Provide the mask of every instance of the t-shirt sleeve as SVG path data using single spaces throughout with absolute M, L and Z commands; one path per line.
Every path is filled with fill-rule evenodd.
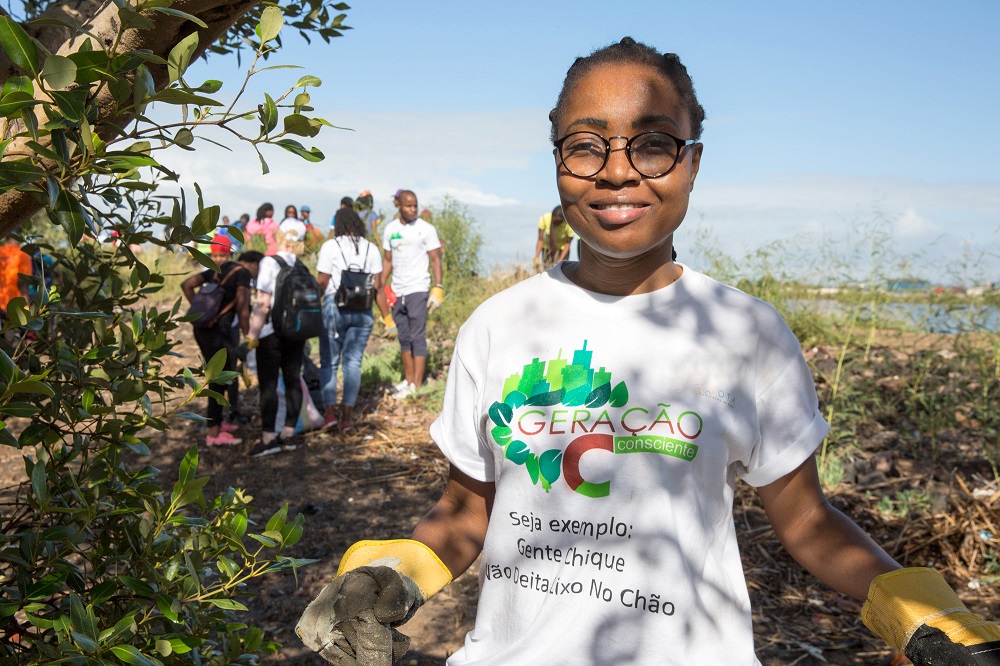
M 386 228 L 383 234 L 382 246 L 384 250 L 388 251 L 392 250 L 390 243 L 390 236 L 393 229 L 393 223 L 390 223 Z
M 335 249 L 336 240 L 330 240 L 323 243 L 318 254 L 316 269 L 317 273 L 325 273 L 330 275 L 334 275 L 334 267 L 333 258 Z
M 815 385 L 797 338 L 775 312 L 777 323 L 768 330 L 762 331 L 757 364 L 757 374 L 755 390 L 758 431 L 756 442 L 742 478 L 750 485 L 756 487 L 766 485 L 793 471 L 812 455 L 831 429 L 820 412 Z
M 245 286 L 249 288 L 252 280 L 252 276 L 249 271 L 249 270 L 242 266 L 238 266 L 236 270 L 238 271 L 231 280 L 235 282 L 236 287 Z
M 265 256 L 260 262 L 257 283 L 257 290 L 269 294 L 273 294 L 276 280 L 280 267 L 275 259 L 269 256 Z
M 435 227 L 428 223 L 426 226 L 424 241 L 426 251 L 430 252 L 441 247 L 441 244 Z
M 382 258 L 380 253 L 374 244 L 369 244 L 366 271 L 372 273 L 381 273 L 383 270 Z
M 480 407 L 481 391 L 472 371 L 464 362 L 459 347 L 461 336 L 460 332 L 448 374 L 441 413 L 430 426 L 430 435 L 447 459 L 461 471 L 479 481 L 495 482 L 494 458 L 483 435 L 482 411 Z

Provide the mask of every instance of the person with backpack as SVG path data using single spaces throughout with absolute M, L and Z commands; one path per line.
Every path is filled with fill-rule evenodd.
M 253 310 L 247 342 L 248 349 L 257 349 L 256 358 L 259 384 L 262 427 L 261 441 L 249 452 L 252 457 L 261 457 L 295 449 L 297 444 L 292 439 L 303 399 L 301 377 L 306 341 L 322 332 L 321 292 L 315 279 L 298 257 L 304 252 L 305 225 L 297 219 L 285 219 L 274 234 L 278 252 L 261 260 L 256 283 L 257 297 Z M 286 403 L 285 424 L 276 424 L 278 408 L 277 390 L 279 373 L 283 376 Z
M 210 255 L 219 267 L 219 272 L 207 269 L 188 278 L 181 285 L 184 296 L 191 305 L 189 314 L 200 314 L 192 323 L 195 339 L 206 362 L 222 349 L 226 351 L 225 371 L 236 371 L 238 336 L 233 335 L 235 320 L 243 334 L 249 332 L 250 316 L 250 294 L 251 272 L 231 259 L 233 242 L 224 233 L 214 236 L 209 248 Z M 223 421 L 223 406 L 213 399 L 208 398 L 206 444 L 211 446 L 240 445 L 242 440 L 232 434 L 239 429 L 237 424 Z M 230 385 L 213 383 L 208 387 L 220 395 L 225 395 Z
M 320 249 L 317 264 L 318 282 L 323 294 L 323 333 L 320 338 L 320 371 L 325 409 L 324 428 L 339 424 L 342 431 L 353 426 L 353 411 L 360 388 L 362 357 L 374 324 L 372 305 L 377 303 L 388 328 L 394 325 L 382 293 L 382 260 L 378 247 L 368 240 L 365 225 L 360 216 L 350 207 L 342 207 L 335 213 L 332 239 L 325 242 Z M 337 406 L 337 370 L 343 365 L 343 402 Z

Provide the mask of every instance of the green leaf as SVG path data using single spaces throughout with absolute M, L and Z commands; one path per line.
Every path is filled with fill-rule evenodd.
M 520 465 L 525 463 L 530 453 L 528 446 L 523 441 L 515 440 L 506 446 L 505 457 L 516 464 Z
M 140 114 L 144 112 L 150 98 L 156 93 L 154 80 L 145 64 L 140 64 L 136 69 L 135 78 L 133 84 L 133 101 L 137 109 Z
M 169 83 L 173 83 L 183 76 L 189 65 L 192 57 L 197 49 L 199 42 L 199 36 L 197 32 L 193 32 L 180 41 L 171 49 L 167 59 L 168 77 Z
M 592 409 L 600 408 L 608 402 L 610 396 L 611 388 L 610 383 L 606 383 L 594 389 L 588 395 L 585 400 L 585 406 Z
M 30 313 L 28 309 L 26 300 L 23 297 L 19 296 L 10 300 L 7 305 L 6 312 L 9 320 L 3 329 L 7 329 L 13 326 L 26 326 L 30 318 Z
M 21 380 L 9 386 L 7 390 L 11 393 L 41 394 L 51 398 L 55 395 L 52 389 L 46 384 L 40 381 L 34 380 Z
M 227 359 L 227 350 L 224 348 L 216 352 L 206 365 L 205 370 L 205 379 L 206 383 L 213 383 L 223 370 Z
M 25 402 L 9 402 L 0 407 L 0 414 L 16 417 L 29 418 L 40 411 L 39 407 L 33 404 Z
M 12 76 L 4 82 L 0 97 L 5 97 L 9 94 L 15 92 L 21 92 L 33 97 L 34 91 L 34 87 L 30 78 L 25 76 Z
M 162 666 L 162 663 L 143 654 L 136 648 L 130 645 L 118 645 L 111 647 L 111 652 L 122 661 L 128 664 L 133 664 L 137 666 Z
M 563 452 L 557 449 L 551 449 L 542 453 L 539 457 L 539 470 L 541 477 L 551 485 L 560 477 Z
M 494 402 L 488 410 L 488 414 L 495 425 L 500 426 L 507 426 L 513 418 L 513 409 L 509 404 L 498 402 Z
M 223 82 L 218 80 L 206 80 L 203 84 L 196 89 L 197 91 L 209 94 L 213 94 L 221 89 L 223 85 Z
M 44 176 L 45 172 L 41 169 L 35 166 L 27 159 L 20 160 L 0 162 L 0 183 L 6 184 L 25 185 L 35 182 Z
M 539 477 L 539 458 L 530 452 L 525 461 L 525 465 L 533 484 L 537 484 Z
M 162 639 L 158 639 L 155 643 L 155 648 L 158 654 L 163 657 L 168 657 L 173 651 L 173 647 L 170 641 Z
M 222 103 L 211 98 L 184 91 L 177 88 L 167 88 L 152 96 L 150 102 L 154 101 L 177 105 L 190 104 L 198 106 L 222 106 Z
M 22 110 L 30 108 L 39 103 L 32 95 L 21 91 L 14 91 L 4 95 L 0 100 L 0 117 L 10 117 L 20 113 Z
M 313 137 L 317 135 L 321 129 L 321 125 L 318 121 L 314 121 L 303 115 L 298 113 L 288 114 L 284 119 L 284 132 L 301 136 Z
M 259 108 L 262 115 L 262 121 L 265 129 L 264 134 L 270 133 L 277 125 L 278 121 L 278 113 L 276 104 L 269 94 L 265 93 L 265 103 Z
M 48 500 L 47 474 L 44 464 L 36 463 L 32 471 L 31 478 L 31 483 L 32 491 L 40 504 L 45 505 Z
M 269 6 L 262 11 L 260 22 L 258 26 L 258 36 L 260 37 L 262 46 L 277 37 L 281 30 L 283 25 L 283 15 L 280 9 L 273 6 Z
M 194 259 L 203 266 L 208 269 L 218 272 L 219 268 L 217 264 L 208 256 L 199 250 L 193 247 L 185 246 L 185 248 Z
M 491 434 L 495 442 L 500 446 L 505 446 L 512 440 L 512 431 L 510 427 L 502 425 L 498 425 L 491 429 Z
M 194 479 L 197 472 L 198 462 L 198 448 L 195 443 L 186 453 L 179 467 L 179 475 L 177 484 L 181 486 L 185 485 Z
M 63 90 L 76 81 L 77 70 L 77 66 L 75 62 L 69 58 L 56 55 L 50 55 L 45 60 L 43 68 L 41 72 L 41 79 L 50 90 Z
M 296 515 L 293 523 L 284 530 L 284 538 L 282 544 L 282 548 L 289 548 L 298 542 L 303 532 L 304 521 L 305 519 L 301 513 Z
M 161 614 L 172 622 L 178 622 L 179 618 L 179 613 L 181 606 L 177 600 L 161 594 L 156 597 L 156 605 Z
M 299 80 L 293 87 L 297 88 L 300 87 L 318 87 L 322 85 L 322 81 L 318 77 L 311 75 L 303 75 Z
M 627 404 L 628 400 L 628 390 L 624 381 L 621 381 L 613 388 L 610 394 L 610 407 L 619 408 Z
M 270 518 L 265 527 L 265 533 L 271 531 L 277 530 L 280 532 L 285 525 L 287 519 L 288 509 L 288 504 L 285 504 Z
M 57 222 L 64 228 L 69 238 L 71 245 L 76 246 L 80 243 L 87 224 L 87 219 L 80 202 L 65 189 L 60 189 L 53 213 Z
M 18 370 L 16 365 L 12 359 L 0 348 L 0 373 L 7 382 L 14 380 L 18 375 Z
M 220 205 L 216 205 L 200 209 L 191 224 L 192 232 L 197 236 L 207 235 L 213 231 L 216 227 L 220 218 L 221 210 Z
M 151 7 L 147 6 L 146 9 L 163 13 L 178 17 L 192 22 L 202 28 L 208 28 L 208 25 L 204 21 L 193 15 L 173 8 L 164 6 L 160 7 Z
M 299 143 L 291 139 L 282 139 L 275 142 L 278 145 L 310 162 L 319 162 L 325 159 L 325 155 L 317 148 L 306 149 Z
M 7 53 L 12 62 L 33 78 L 37 77 L 39 73 L 39 56 L 35 44 L 22 27 L 8 16 L 4 15 L 0 17 L 0 44 Z
M 227 610 L 246 611 L 249 609 L 242 604 L 232 599 L 223 599 L 209 598 L 204 600 L 205 603 Z
M 85 116 L 85 107 L 88 91 L 85 89 L 76 89 L 68 91 L 51 91 L 50 94 L 55 101 L 58 109 L 67 120 L 74 124 L 81 122 Z

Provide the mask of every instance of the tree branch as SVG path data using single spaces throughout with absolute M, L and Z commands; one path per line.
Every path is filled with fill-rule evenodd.
M 171 7 L 200 18 L 209 27 L 201 29 L 190 21 L 158 12 L 144 12 L 143 16 L 153 23 L 154 27 L 148 30 L 127 29 L 115 46 L 120 24 L 118 7 L 112 2 L 96 0 L 78 0 L 75 6 L 100 6 L 81 26 L 101 40 L 103 49 L 114 47 L 117 53 L 146 49 L 165 59 L 174 45 L 194 31 L 199 32 L 199 46 L 192 58 L 197 58 L 241 17 L 257 3 L 252 0 L 178 0 Z M 32 194 L 19 190 L 10 190 L 0 196 L 0 236 L 5 236 L 18 227 L 41 207 Z M 99 110 L 100 135 L 105 140 L 114 134 L 114 127 L 127 127 L 135 118 L 128 115 L 114 115 L 117 107 L 107 86 L 102 86 L 96 100 Z M 86 36 L 66 30 L 62 41 L 47 47 L 52 53 L 65 56 L 77 50 Z M 169 74 L 164 66 L 149 65 L 157 91 L 166 86 Z M 8 147 L 11 154 L 23 152 L 26 139 L 14 140 Z M 47 119 L 39 115 L 40 122 L 44 124 Z

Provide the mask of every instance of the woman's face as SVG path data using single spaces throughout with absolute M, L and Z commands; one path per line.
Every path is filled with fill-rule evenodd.
M 572 175 L 562 165 L 556 153 L 557 184 L 565 217 L 575 232 L 593 252 L 618 259 L 628 259 L 652 253 L 665 253 L 665 262 L 670 260 L 672 235 L 682 222 L 699 167 L 702 145 L 696 144 L 683 148 L 676 165 L 668 174 L 655 178 L 643 177 L 632 167 L 624 149 L 625 139 L 615 139 L 605 167 L 594 176 L 583 178 Z M 632 137 L 641 131 L 658 130 L 688 140 L 692 131 L 689 114 L 671 82 L 650 66 L 629 64 L 607 64 L 596 68 L 581 78 L 568 96 L 560 121 L 559 137 L 578 131 L 591 131 L 606 137 Z
M 295 206 L 288 205 L 286 208 L 284 213 L 286 218 L 291 217 L 297 217 L 297 211 Z

